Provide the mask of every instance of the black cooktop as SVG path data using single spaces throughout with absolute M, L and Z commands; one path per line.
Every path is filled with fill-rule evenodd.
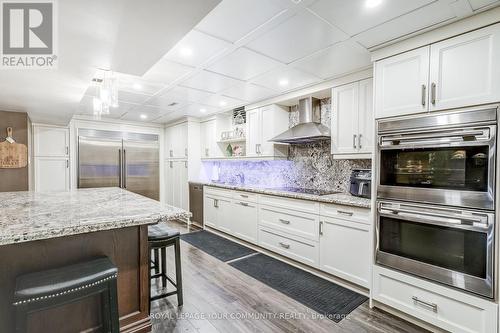
M 287 187 L 282 187 L 278 188 L 270 188 L 270 190 L 274 190 L 281 191 L 299 193 L 315 195 L 321 196 L 339 193 L 339 191 L 326 190 L 312 189 L 307 188 Z

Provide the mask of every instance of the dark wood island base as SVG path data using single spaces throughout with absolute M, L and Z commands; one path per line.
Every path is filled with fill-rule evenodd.
M 0 246 L 0 332 L 15 332 L 15 317 L 12 303 L 16 277 L 22 274 L 59 267 L 88 260 L 100 256 L 107 256 L 118 268 L 118 304 L 120 319 L 120 332 L 129 333 L 140 333 L 151 332 L 151 322 L 149 316 L 149 299 L 148 280 L 149 258 L 148 250 L 147 225 L 143 225 L 47 239 Z M 89 332 L 100 332 L 101 314 L 99 296 L 94 296 L 81 301 L 29 315 L 28 331 L 35 333 L 57 332 L 62 333 Z

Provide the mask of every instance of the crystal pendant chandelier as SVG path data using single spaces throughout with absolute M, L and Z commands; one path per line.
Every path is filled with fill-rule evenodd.
M 95 119 L 100 119 L 102 115 L 106 115 L 110 113 L 110 107 L 114 108 L 118 107 L 118 81 L 116 77 L 112 71 L 106 70 L 101 70 L 98 78 L 94 78 L 93 80 L 96 84 L 96 93 L 93 99 L 93 115 Z

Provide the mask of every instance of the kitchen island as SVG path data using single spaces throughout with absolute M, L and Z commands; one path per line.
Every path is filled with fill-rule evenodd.
M 14 313 L 12 303 L 16 277 L 26 273 L 59 267 L 88 260 L 100 256 L 107 256 L 118 268 L 118 302 L 121 332 L 149 332 L 151 328 L 149 317 L 149 287 L 148 274 L 149 260 L 147 232 L 148 225 L 168 221 L 189 218 L 190 213 L 158 202 L 119 188 L 95 188 L 53 193 L 19 192 L 10 192 L 0 193 L 0 332 L 14 332 Z M 29 322 L 29 332 L 64 332 L 97 331 L 100 324 L 100 302 L 98 296 L 74 303 L 30 315 Z

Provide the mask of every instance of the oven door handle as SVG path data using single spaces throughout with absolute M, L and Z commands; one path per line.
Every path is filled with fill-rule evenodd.
M 385 135 L 379 136 L 379 143 L 381 147 L 409 145 L 414 145 L 422 141 L 427 145 L 457 142 L 463 142 L 486 141 L 490 140 L 490 131 L 488 127 L 487 129 L 475 130 L 447 131 L 421 134 Z M 475 140 L 465 140 L 471 137 Z M 441 140 L 446 139 L 448 140 Z
M 465 216 L 465 215 L 449 213 L 450 214 L 442 213 L 431 213 L 424 211 L 417 210 L 399 209 L 390 209 L 381 207 L 379 210 L 379 214 L 391 217 L 398 216 L 403 217 L 412 218 L 416 220 L 421 220 L 431 222 L 431 224 L 436 224 L 440 225 L 451 226 L 462 225 L 462 222 L 468 222 L 473 224 L 464 224 L 464 226 L 470 226 L 479 229 L 483 230 L 489 227 L 488 219 L 485 215 L 484 217 L 478 216 Z M 443 222 L 437 221 L 432 219 L 432 217 L 444 218 L 451 219 L 455 219 L 461 222 Z

